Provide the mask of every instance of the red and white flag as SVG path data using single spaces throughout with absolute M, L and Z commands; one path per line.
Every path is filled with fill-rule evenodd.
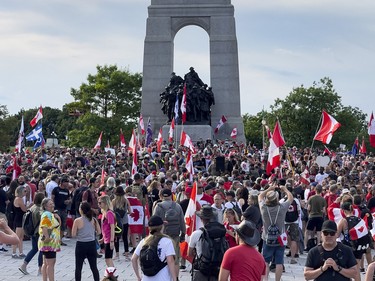
M 370 119 L 368 125 L 368 130 L 370 145 L 373 147 L 375 147 L 375 121 L 373 113 L 371 113 Z
M 182 129 L 180 141 L 180 145 L 187 147 L 194 153 L 196 153 L 196 151 L 191 139 Z
M 372 228 L 370 231 L 371 235 L 374 241 L 375 239 L 375 228 Z
M 168 137 L 169 142 L 173 142 L 173 137 L 175 126 L 175 121 L 173 117 L 170 127 L 169 132 L 169 139 Z
M 300 175 L 300 179 L 301 183 L 308 185 L 310 184 L 309 173 L 308 169 L 307 168 L 306 166 L 305 169 Z
M 130 215 L 129 213 L 128 215 L 128 219 L 129 229 L 132 233 L 142 234 L 143 230 L 143 225 L 144 213 L 142 204 L 140 200 L 136 197 L 127 197 L 128 200 L 130 205 L 131 211 Z
M 125 147 L 126 145 L 125 139 L 121 128 L 120 130 L 120 145 L 121 147 Z
M 102 138 L 102 133 L 104 132 L 101 132 L 99 137 L 94 147 L 94 149 L 100 149 Z
M 223 114 L 219 122 L 214 131 L 215 134 L 217 134 L 220 128 L 226 123 L 227 119 Z
M 285 145 L 285 140 L 282 133 L 281 126 L 278 120 L 277 119 L 275 126 L 274 131 L 272 135 L 273 140 L 275 144 L 277 147 L 281 147 L 281 146 Z
M 271 174 L 272 170 L 280 166 L 280 154 L 279 149 L 276 145 L 270 132 L 270 131 L 269 127 L 266 126 L 267 131 L 269 138 L 269 145 L 268 158 L 266 170 L 266 172 L 269 176 Z
M 161 153 L 159 152 L 161 152 L 161 148 L 163 141 L 162 132 L 162 128 L 160 128 L 157 140 L 157 152 Z
M 132 143 L 129 143 L 129 148 L 131 144 L 132 146 L 133 161 L 132 164 L 131 177 L 134 178 L 134 175 L 137 173 L 138 169 L 137 149 L 137 141 L 134 130 L 133 128 L 133 133 L 132 137 L 133 141 Z
M 20 127 L 19 134 L 15 148 L 15 151 L 19 153 L 21 153 L 22 149 L 22 145 L 24 140 L 24 119 L 22 115 L 21 123 Z
M 287 238 L 287 234 L 288 233 L 284 232 L 278 237 L 278 241 L 281 246 L 286 246 L 288 242 Z
M 359 153 L 366 154 L 367 153 L 367 149 L 366 149 L 364 137 L 362 137 L 362 143 L 360 147 Z
M 101 173 L 101 177 L 100 186 L 104 185 L 105 183 L 105 181 L 106 173 L 104 167 L 103 165 Z
M 237 128 L 236 127 L 234 128 L 233 129 L 230 136 L 232 136 L 230 137 L 235 139 L 237 135 Z
M 186 107 L 187 109 L 186 102 L 187 104 L 186 93 L 187 95 L 186 83 L 184 83 L 183 91 L 183 95 L 181 103 L 181 107 L 180 107 L 182 115 L 182 123 L 184 124 L 186 121 Z
M 141 131 L 141 135 L 144 135 L 145 134 L 145 130 L 143 118 L 142 114 L 141 113 L 139 120 L 139 124 Z
M 189 150 L 188 152 L 186 162 L 186 166 L 185 166 L 187 170 L 189 173 L 189 180 L 192 181 L 193 181 L 194 170 L 193 161 L 191 156 L 191 152 Z
M 128 150 L 133 151 L 133 149 L 136 144 L 136 138 L 134 128 L 132 131 L 132 135 L 130 141 L 129 139 L 129 143 Z
M 322 116 L 322 122 L 319 130 L 316 134 L 314 138 L 314 140 L 318 140 L 325 144 L 329 144 L 332 138 L 333 134 L 341 125 L 339 122 L 326 112 L 323 109 Z
M 39 110 L 38 110 L 36 115 L 35 116 L 30 122 L 31 127 L 34 127 L 38 122 L 40 120 L 43 118 L 42 110 L 42 106 L 40 106 Z
M 365 221 L 362 218 L 354 227 L 349 230 L 349 235 L 352 241 L 353 240 L 357 240 L 361 238 L 368 234 L 368 229 L 367 229 Z

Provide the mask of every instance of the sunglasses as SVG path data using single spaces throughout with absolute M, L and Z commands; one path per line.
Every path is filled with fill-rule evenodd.
M 328 231 L 323 231 L 324 236 L 326 236 L 330 235 L 331 236 L 335 236 L 336 232 Z

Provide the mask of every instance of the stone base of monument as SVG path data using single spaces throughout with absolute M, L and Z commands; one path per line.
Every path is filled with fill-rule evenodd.
M 192 139 L 193 143 L 195 143 L 201 139 L 204 141 L 208 139 L 213 139 L 213 131 L 211 126 L 207 125 L 176 125 L 174 131 L 174 142 L 179 144 L 180 142 L 181 133 L 182 129 L 183 129 L 186 134 L 188 134 L 191 139 Z M 164 125 L 162 128 L 162 132 L 163 140 L 167 140 L 168 143 L 170 125 Z

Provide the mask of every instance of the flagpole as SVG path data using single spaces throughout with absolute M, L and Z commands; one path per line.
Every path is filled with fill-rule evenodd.
M 322 114 L 321 114 L 318 124 L 318 125 L 315 132 L 312 143 L 310 148 L 309 157 L 311 156 L 313 146 L 314 142 L 314 138 L 317 133 L 319 129 L 320 124 L 322 119 Z

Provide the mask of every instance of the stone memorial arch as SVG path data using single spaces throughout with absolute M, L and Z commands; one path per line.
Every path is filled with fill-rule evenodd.
M 210 65 L 210 81 L 203 81 L 212 86 L 215 97 L 215 105 L 211 107 L 212 112 L 211 117 L 212 123 L 211 127 L 215 128 L 222 115 L 226 116 L 228 120 L 216 137 L 220 139 L 229 138 L 232 128 L 237 127 L 237 141 L 245 141 L 243 125 L 240 108 L 240 98 L 238 52 L 236 33 L 235 27 L 234 8 L 230 0 L 151 0 L 151 4 L 148 8 L 148 14 L 144 47 L 143 78 L 141 111 L 145 120 L 150 116 L 154 132 L 158 131 L 166 122 L 166 118 L 160 109 L 159 95 L 169 81 L 171 73 L 174 69 L 174 39 L 179 30 L 186 26 L 193 25 L 200 27 L 206 31 L 209 37 Z M 185 73 L 177 73 L 183 76 Z

